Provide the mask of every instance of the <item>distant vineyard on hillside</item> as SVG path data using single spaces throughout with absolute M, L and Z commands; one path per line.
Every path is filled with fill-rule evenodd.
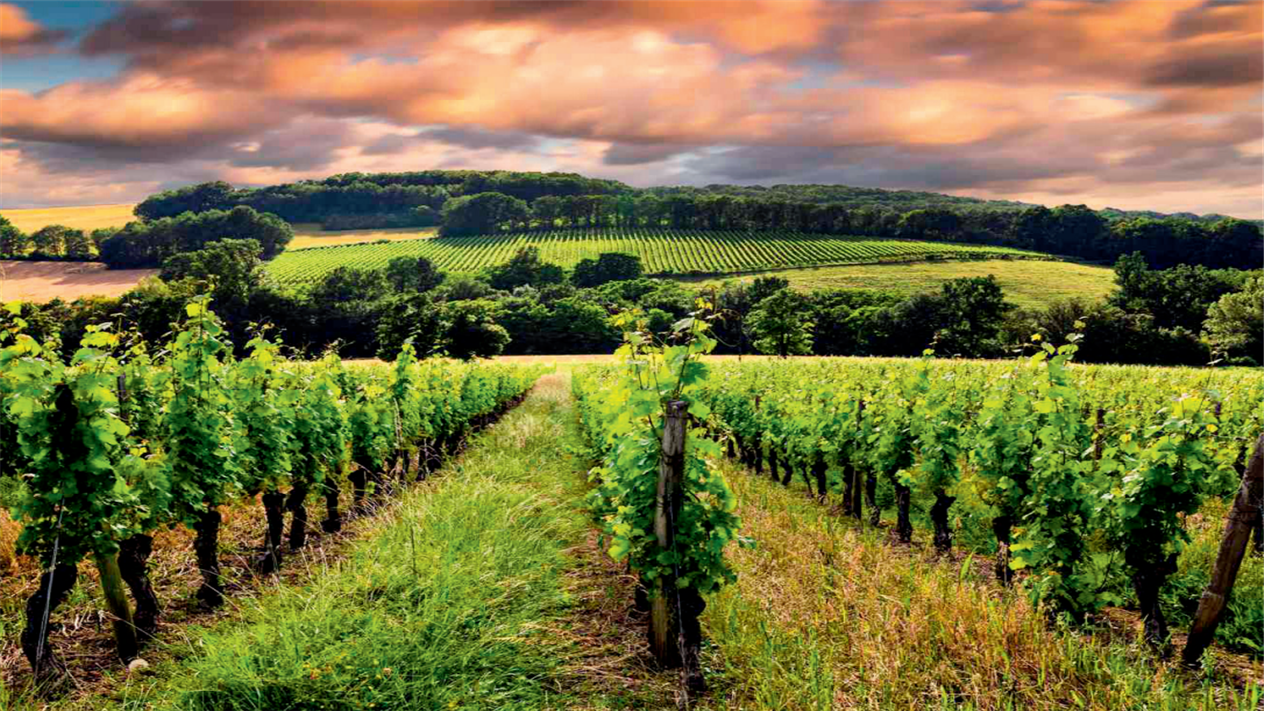
M 442 272 L 471 273 L 507 261 L 520 247 L 538 246 L 542 260 L 570 268 L 584 258 L 595 258 L 603 252 L 620 252 L 639 256 L 647 274 L 668 275 L 733 273 L 791 267 L 948 259 L 1047 259 L 1048 255 L 1003 247 L 861 237 L 824 236 L 792 232 L 749 233 L 741 232 L 664 230 L 633 228 L 535 232 L 505 235 L 427 239 L 290 250 L 270 262 L 269 272 L 281 283 L 308 283 L 337 267 L 380 268 L 398 256 L 421 256 L 430 259 Z

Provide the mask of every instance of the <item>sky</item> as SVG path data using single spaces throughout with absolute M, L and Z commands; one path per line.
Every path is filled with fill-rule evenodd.
M 1264 4 L 1221 0 L 954 0 L 859 2 L 821 0 L 638 2 L 318 2 L 0 2 L 0 208 L 129 203 L 161 189 L 214 179 L 248 187 L 354 171 L 485 169 L 562 171 L 621 180 L 632 185 L 831 183 L 1062 204 L 1264 217 Z

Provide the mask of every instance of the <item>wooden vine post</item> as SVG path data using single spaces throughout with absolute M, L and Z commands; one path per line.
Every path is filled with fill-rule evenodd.
M 667 668 L 682 667 L 686 686 L 691 690 L 702 690 L 705 686 L 699 661 L 701 633 L 698 617 L 702 607 L 701 597 L 693 587 L 678 588 L 675 575 L 671 572 L 658 578 L 656 594 L 651 598 L 650 637 L 651 650 L 658 663 Z M 654 529 L 659 547 L 665 551 L 674 551 L 675 524 L 679 517 L 683 502 L 684 457 L 686 430 L 685 426 L 686 402 L 673 401 L 666 404 L 657 487 Z
M 1202 594 L 1183 653 L 1183 660 L 1186 665 L 1195 666 L 1211 642 L 1237 576 L 1254 526 L 1264 511 L 1264 434 L 1260 434 L 1233 505 L 1226 519 L 1224 533 L 1209 584 Z
M 112 616 L 112 626 L 116 641 L 116 650 L 119 658 L 128 663 L 138 655 L 139 647 L 137 635 L 137 626 L 133 619 L 132 611 L 124 591 L 124 578 L 120 565 L 120 551 L 107 553 L 94 553 L 94 561 L 98 570 L 103 594 L 108 608 Z M 121 418 L 126 422 L 125 409 L 128 397 L 125 374 L 121 373 L 117 377 L 117 396 Z
M 119 565 L 119 555 L 116 551 L 108 554 L 98 553 L 94 555 L 104 597 L 112 617 L 112 624 L 119 658 L 125 662 L 129 662 L 137 656 L 138 648 L 136 629 L 129 604 L 124 589 L 124 584 Z
M 854 445 L 853 448 L 850 466 L 851 483 L 848 487 L 852 489 L 852 506 L 849 512 L 860 522 L 863 518 L 863 496 L 865 483 L 862 479 L 865 467 L 861 466 L 855 466 L 856 454 Z M 857 401 L 856 420 L 856 427 L 859 432 L 860 430 L 865 404 L 862 399 Z M 874 505 L 871 497 L 870 506 Z

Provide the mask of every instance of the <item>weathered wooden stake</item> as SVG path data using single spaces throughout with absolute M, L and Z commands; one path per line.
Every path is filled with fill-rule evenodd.
M 863 495 L 862 497 L 863 485 L 862 476 L 860 467 L 853 467 L 851 473 L 853 484 L 853 493 L 852 506 L 849 513 L 859 522 L 863 520 Z
M 1195 666 L 1212 640 L 1240 568 L 1254 523 L 1261 517 L 1264 497 L 1264 433 L 1257 440 L 1232 509 L 1227 516 L 1222 540 L 1210 581 L 1200 600 L 1183 653 L 1183 660 L 1186 665 Z
M 137 656 L 138 649 L 135 625 L 132 618 L 132 613 L 124 589 L 124 583 L 119 567 L 118 552 L 107 554 L 96 554 L 95 559 L 105 600 L 112 616 L 112 626 L 114 631 L 118 656 L 123 662 L 129 662 Z
M 680 485 L 683 477 L 684 425 L 683 415 L 686 405 L 681 402 L 672 402 L 667 404 L 657 486 L 654 528 L 659 547 L 664 550 L 671 550 L 675 532 L 669 524 L 674 518 Z M 671 623 L 672 617 L 668 593 L 674 593 L 674 576 L 666 576 L 659 579 L 657 594 L 651 599 L 650 640 L 652 653 L 658 662 L 666 667 L 676 667 L 680 662 Z M 673 577 L 669 582 L 666 577 Z
M 757 430 L 752 440 L 752 448 L 753 464 L 756 476 L 762 476 L 764 459 L 762 438 Z M 760 396 L 754 397 L 754 409 L 758 412 L 760 405 Z
M 697 618 L 703 607 L 701 598 L 693 588 L 678 589 L 674 572 L 670 571 L 657 581 L 657 593 L 651 600 L 650 628 L 649 633 L 651 650 L 658 663 L 669 668 L 682 666 L 686 687 L 695 691 L 705 688 L 699 661 L 701 634 Z M 683 502 L 685 419 L 687 403 L 675 400 L 666 405 L 657 490 L 654 529 L 659 547 L 664 550 L 673 550 L 675 534 L 674 523 L 679 520 Z

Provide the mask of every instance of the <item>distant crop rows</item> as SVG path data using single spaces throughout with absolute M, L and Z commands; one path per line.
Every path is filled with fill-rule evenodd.
M 419 256 L 428 258 L 443 272 L 468 273 L 506 262 L 520 247 L 538 246 L 542 260 L 570 268 L 584 258 L 595 258 L 603 252 L 622 252 L 640 257 L 647 274 L 717 274 L 794 267 L 838 264 L 911 261 L 927 259 L 1047 258 L 1041 254 L 1003 247 L 861 237 L 825 236 L 792 232 L 689 231 L 664 229 L 614 228 L 485 236 L 425 239 L 292 250 L 279 255 L 270 265 L 270 273 L 281 283 L 303 283 L 315 280 L 336 267 L 382 268 L 395 256 Z

